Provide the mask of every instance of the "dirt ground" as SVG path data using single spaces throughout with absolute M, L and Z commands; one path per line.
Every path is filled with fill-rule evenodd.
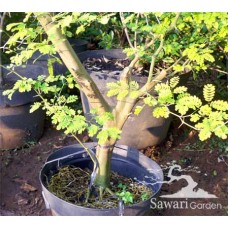
M 175 193 L 188 184 L 184 179 L 176 180 L 170 184 L 163 184 L 162 188 L 157 198 L 157 201 L 183 201 L 193 207 L 184 208 L 180 209 L 176 208 L 166 208 L 160 204 L 157 209 L 151 208 L 147 215 L 228 215 L 228 164 L 227 143 L 223 141 L 212 139 L 206 142 L 201 143 L 193 131 L 189 131 L 185 128 L 177 129 L 178 125 L 174 122 L 171 127 L 166 140 L 159 146 L 147 148 L 142 152 L 158 162 L 164 169 L 164 173 L 167 174 L 167 168 L 173 163 L 179 164 L 184 171 L 180 174 L 190 175 L 197 184 L 196 188 L 201 189 L 215 195 L 218 198 L 194 199 L 167 199 L 158 197 L 162 195 Z M 25 147 L 18 150 L 4 151 L 0 151 L 0 215 L 6 216 L 9 215 L 23 215 L 46 216 L 51 215 L 50 211 L 46 210 L 41 191 L 38 175 L 41 168 L 49 154 L 60 147 L 76 143 L 74 139 L 68 136 L 64 136 L 62 132 L 57 131 L 47 123 L 43 136 L 37 144 L 30 144 Z M 212 203 L 217 206 L 215 209 L 209 209 L 204 205 L 211 205 Z M 89 140 L 86 134 L 80 137 L 85 141 Z M 172 175 L 180 175 L 177 172 Z

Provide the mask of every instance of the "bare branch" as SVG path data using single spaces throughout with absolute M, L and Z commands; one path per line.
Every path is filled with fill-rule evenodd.
M 151 82 L 154 68 L 157 55 L 160 53 L 163 47 L 164 43 L 164 39 L 162 37 L 160 43 L 160 44 L 158 48 L 152 56 L 151 64 L 150 66 L 148 78 L 147 82 L 149 83 Z
M 146 92 L 147 93 L 150 92 L 157 83 L 162 81 L 167 75 L 167 71 L 166 70 L 162 70 L 151 82 L 147 82 L 139 91 L 139 93 L 138 97 L 144 96 Z
M 5 16 L 6 16 L 6 12 L 4 12 L 0 14 L 0 46 L 1 48 L 2 40 L 3 27 Z M 0 88 L 2 88 L 4 84 L 4 80 L 2 72 L 2 68 L 0 67 Z M 0 50 L 0 66 L 2 65 L 2 50 Z
M 171 114 L 179 118 L 181 122 L 181 125 L 180 126 L 184 125 L 183 124 L 195 130 L 199 131 L 199 129 L 198 129 L 184 121 L 183 117 L 176 114 L 170 111 L 169 110 L 170 114 Z
M 139 61 L 140 57 L 136 54 L 138 53 L 136 53 L 134 58 L 129 65 L 129 66 L 125 68 L 121 74 L 120 80 L 121 78 L 121 80 L 126 82 L 127 84 L 129 81 L 130 76 L 131 78 L 133 67 L 134 69 L 135 64 Z M 147 44 L 146 45 L 143 50 L 144 51 L 154 44 L 156 37 L 155 39 L 151 41 Z
M 175 16 L 174 20 L 166 32 L 166 34 L 170 32 L 172 30 L 176 28 L 176 25 L 181 13 L 179 12 L 177 13 L 176 14 L 176 18 Z
M 134 47 L 136 50 L 137 46 L 137 31 L 136 29 L 134 36 Z M 138 23 L 139 15 L 140 15 L 138 12 L 136 20 L 136 26 Z
M 126 23 L 123 21 L 125 20 L 123 12 L 120 12 L 120 17 L 124 30 L 126 37 L 130 46 L 130 47 L 134 49 L 134 47 L 130 39 L 127 27 L 126 28 Z

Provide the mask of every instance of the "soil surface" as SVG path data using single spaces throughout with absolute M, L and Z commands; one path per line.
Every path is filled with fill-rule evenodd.
M 228 169 L 227 146 L 226 142 L 212 138 L 212 139 L 205 142 L 200 142 L 194 131 L 190 131 L 185 128 L 178 129 L 178 123 L 174 121 L 171 127 L 167 138 L 161 145 L 147 148 L 141 151 L 149 157 L 157 161 L 163 168 L 166 182 L 171 183 L 164 183 L 158 195 L 151 204 L 151 208 L 147 215 L 228 215 Z M 17 150 L 3 151 L 0 152 L 0 167 L 1 171 L 0 186 L 0 215 L 34 215 L 38 216 L 43 215 L 51 215 L 50 211 L 46 209 L 42 196 L 41 189 L 38 177 L 39 172 L 47 157 L 55 150 L 61 147 L 75 143 L 74 139 L 58 131 L 47 122 L 44 134 L 38 143 L 31 143 L 23 148 Z M 170 195 L 176 193 L 185 187 L 190 186 L 187 181 L 189 176 L 193 179 L 194 187 L 193 192 L 203 191 L 218 198 L 202 198 L 198 199 L 194 198 L 163 198 L 159 196 Z M 180 173 L 177 168 L 171 172 L 173 180 L 170 179 L 168 172 L 174 164 L 181 166 L 182 171 Z M 88 136 L 85 134 L 80 136 L 83 141 L 88 141 Z M 172 203 L 169 209 L 168 201 Z M 181 179 L 179 175 L 185 175 Z

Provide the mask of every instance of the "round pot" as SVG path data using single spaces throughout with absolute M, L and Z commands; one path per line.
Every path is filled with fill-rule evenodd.
M 130 114 L 122 130 L 121 138 L 117 143 L 140 149 L 145 148 L 149 146 L 157 145 L 163 141 L 166 138 L 169 127 L 170 126 L 171 118 L 166 119 L 164 118 L 157 118 L 153 117 L 152 113 L 154 108 L 146 105 L 139 115 Z M 107 97 L 108 88 L 106 87 L 107 83 L 111 82 L 115 82 L 119 80 L 121 71 L 104 72 L 88 71 L 90 75 L 93 79 L 104 97 L 109 104 L 113 107 L 116 105 L 117 101 L 115 97 Z M 122 51 L 121 49 L 116 49 L 114 50 L 107 50 L 87 51 L 82 53 L 78 55 L 81 61 L 83 61 L 90 57 L 91 58 L 100 58 L 105 57 L 109 59 L 114 58 L 125 59 L 126 55 Z M 84 112 L 87 119 L 89 120 L 91 119 L 90 110 L 90 106 L 87 98 L 81 91 L 81 98 Z M 146 83 L 147 77 L 140 75 L 134 75 L 133 79 L 137 81 L 140 86 L 142 86 Z M 135 107 L 144 103 L 140 100 Z M 94 137 L 93 139 L 95 142 L 96 140 Z
M 150 199 L 140 203 L 125 207 L 122 212 L 119 208 L 107 209 L 95 209 L 78 206 L 65 201 L 56 196 L 47 189 L 47 182 L 51 177 L 61 167 L 68 165 L 73 165 L 81 168 L 85 168 L 87 167 L 92 169 L 93 165 L 92 161 L 85 151 L 79 144 L 72 145 L 62 148 L 50 155 L 40 173 L 40 181 L 42 186 L 43 194 L 46 205 L 47 208 L 52 210 L 53 215 L 70 216 L 105 216 L 126 215 L 130 216 L 137 215 L 142 215 L 149 210 L 150 203 Z M 159 165 L 135 149 L 121 145 L 114 148 L 111 166 L 112 170 L 126 177 L 133 178 L 137 178 L 138 181 L 146 181 L 153 192 L 153 197 L 155 197 L 161 187 L 161 183 L 163 179 L 163 173 Z M 94 143 L 86 143 L 86 146 L 95 152 L 95 148 Z
M 45 114 L 43 110 L 39 109 L 32 113 L 29 112 L 31 104 L 35 101 L 39 100 L 37 94 L 33 91 L 23 93 L 17 92 L 14 93 L 11 100 L 6 96 L 3 96 L 4 89 L 0 89 L 0 149 L 12 149 L 20 147 L 29 142 L 33 142 L 39 140 L 43 133 Z M 20 66 L 14 67 L 14 71 L 25 77 L 35 79 L 39 75 L 44 75 L 47 73 L 45 69 L 41 67 L 32 65 L 27 65 L 24 67 Z M 18 76 L 12 73 L 9 74 L 9 71 L 3 68 L 3 77 L 4 75 L 6 85 L 11 86 L 19 79 Z
M 5 90 L 9 89 L 20 79 L 16 74 L 12 73 L 8 69 L 2 68 L 2 72 L 4 79 L 4 84 L 6 85 L 6 89 L 0 89 L 0 107 L 6 107 L 10 106 L 13 107 L 22 105 L 34 102 L 39 100 L 39 98 L 34 90 L 32 90 L 29 92 L 19 93 L 21 92 L 17 91 L 13 94 L 12 99 L 8 99 L 8 96 L 4 96 L 3 93 Z M 26 65 L 22 66 L 16 66 L 14 67 L 14 71 L 18 73 L 18 74 L 27 78 L 35 79 L 40 75 L 47 75 L 47 70 L 44 68 L 40 66 L 32 65 Z
M 39 109 L 32 113 L 29 113 L 31 103 L 15 107 L 10 107 L 0 108 L 0 149 L 12 149 L 20 147 L 27 143 L 32 142 L 36 142 L 41 137 L 43 133 L 44 125 L 45 115 L 42 109 Z

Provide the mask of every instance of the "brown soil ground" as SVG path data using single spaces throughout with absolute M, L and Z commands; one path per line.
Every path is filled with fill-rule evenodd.
M 159 195 L 171 194 L 176 192 L 187 185 L 187 182 L 183 179 L 176 181 L 171 184 L 163 184 L 162 188 L 158 196 L 157 201 L 186 201 L 189 205 L 201 207 L 207 203 L 213 203 L 217 205 L 217 209 L 200 208 L 196 209 L 190 207 L 181 209 L 169 209 L 161 207 L 155 210 L 151 208 L 147 215 L 228 215 L 228 168 L 227 147 L 224 141 L 212 139 L 206 142 L 201 143 L 193 131 L 189 132 L 185 128 L 177 129 L 177 124 L 173 124 L 170 129 L 168 136 L 164 143 L 160 146 L 147 148 L 143 151 L 147 156 L 155 160 L 163 167 L 168 166 L 175 160 L 177 164 L 181 165 L 182 169 L 188 169 L 180 174 L 190 175 L 198 184 L 196 188 L 201 189 L 217 196 L 215 199 L 168 199 L 160 198 Z M 0 215 L 33 215 L 38 216 L 51 215 L 49 211 L 45 209 L 45 205 L 42 197 L 40 184 L 38 178 L 39 172 L 47 157 L 55 150 L 61 147 L 75 143 L 73 138 L 66 136 L 61 132 L 57 131 L 47 123 L 44 134 L 37 144 L 32 144 L 18 150 L 4 151 L 0 152 Z M 81 136 L 82 141 L 88 141 L 86 134 Z M 192 170 L 201 170 L 200 174 Z M 178 172 L 173 174 L 178 176 Z

